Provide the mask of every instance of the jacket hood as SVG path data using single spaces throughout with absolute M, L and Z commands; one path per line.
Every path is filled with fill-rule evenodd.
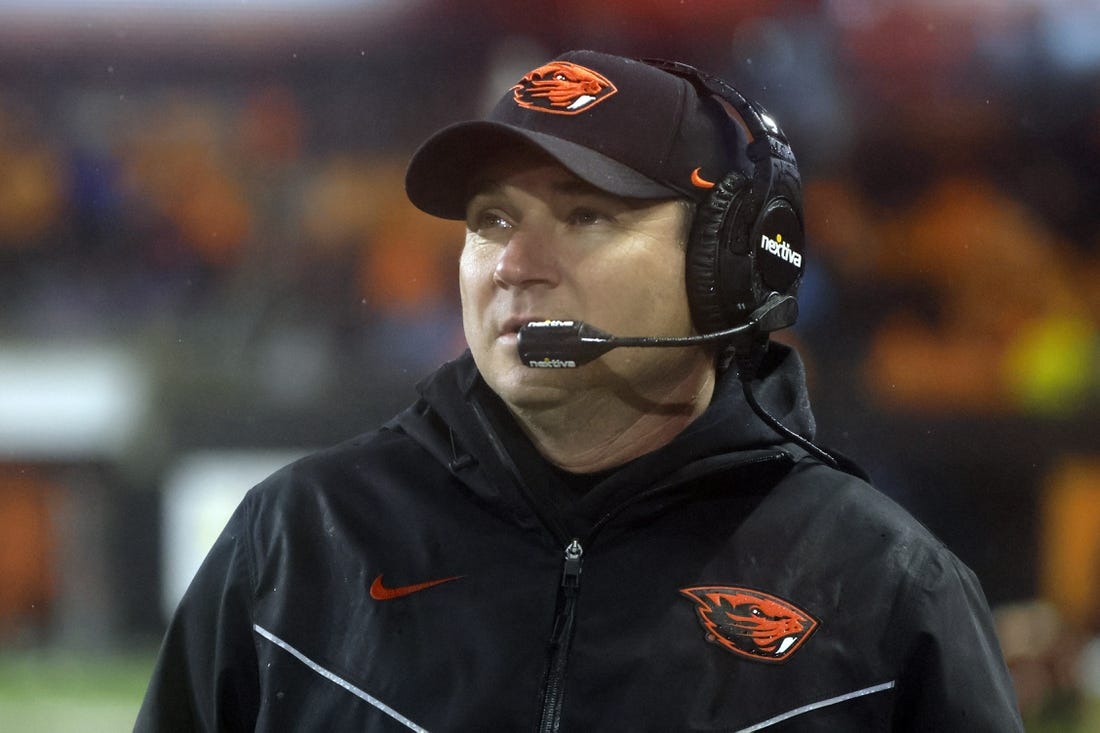
M 488 388 L 468 351 L 459 358 L 442 366 L 417 386 L 422 398 L 414 406 L 394 419 L 394 423 L 457 474 L 478 493 L 488 498 L 500 498 L 501 487 L 516 482 L 519 472 L 506 446 L 522 433 L 499 398 Z M 754 413 L 743 397 L 741 384 L 733 369 L 721 374 L 709 408 L 667 445 L 610 473 L 614 484 L 649 485 L 700 460 L 725 456 L 734 462 L 750 451 L 775 450 L 788 443 Z M 812 441 L 815 429 L 802 361 L 795 350 L 772 341 L 751 387 L 760 405 L 790 429 Z M 538 481 L 527 472 L 522 481 Z

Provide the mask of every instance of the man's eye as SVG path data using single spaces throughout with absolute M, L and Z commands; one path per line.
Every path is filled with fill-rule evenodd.
M 569 223 L 580 226 L 588 226 L 609 220 L 607 216 L 597 211 L 590 209 L 576 209 L 569 215 Z
M 512 224 L 500 214 L 493 211 L 484 211 L 472 217 L 469 223 L 471 230 L 478 231 L 509 228 Z

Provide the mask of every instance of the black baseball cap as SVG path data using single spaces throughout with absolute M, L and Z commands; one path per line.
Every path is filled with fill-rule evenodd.
M 609 193 L 626 198 L 653 199 L 680 198 L 702 201 L 716 182 L 735 169 L 750 176 L 751 166 L 746 155 L 746 134 L 714 96 L 699 93 L 689 79 L 640 60 L 591 51 L 570 51 L 524 75 L 496 104 L 487 119 L 456 123 L 437 132 L 414 153 L 406 173 L 406 192 L 413 204 L 427 213 L 447 219 L 463 219 L 472 184 L 481 168 L 518 144 L 543 151 L 581 179 Z

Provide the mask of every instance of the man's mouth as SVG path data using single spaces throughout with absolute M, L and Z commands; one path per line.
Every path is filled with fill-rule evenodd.
M 521 328 L 534 321 L 544 320 L 538 316 L 517 316 L 511 317 L 502 323 L 500 330 L 500 336 L 516 336 Z

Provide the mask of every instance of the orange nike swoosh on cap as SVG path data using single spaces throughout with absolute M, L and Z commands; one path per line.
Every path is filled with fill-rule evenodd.
M 696 167 L 691 173 L 690 179 L 692 184 L 697 187 L 706 189 L 713 188 L 716 184 L 701 177 L 700 172 L 702 167 Z
M 370 596 L 376 600 L 391 600 L 412 594 L 440 584 L 459 579 L 465 576 L 454 576 L 432 580 L 424 582 L 391 588 L 384 585 L 382 580 L 383 576 L 380 574 L 375 578 L 370 587 Z

